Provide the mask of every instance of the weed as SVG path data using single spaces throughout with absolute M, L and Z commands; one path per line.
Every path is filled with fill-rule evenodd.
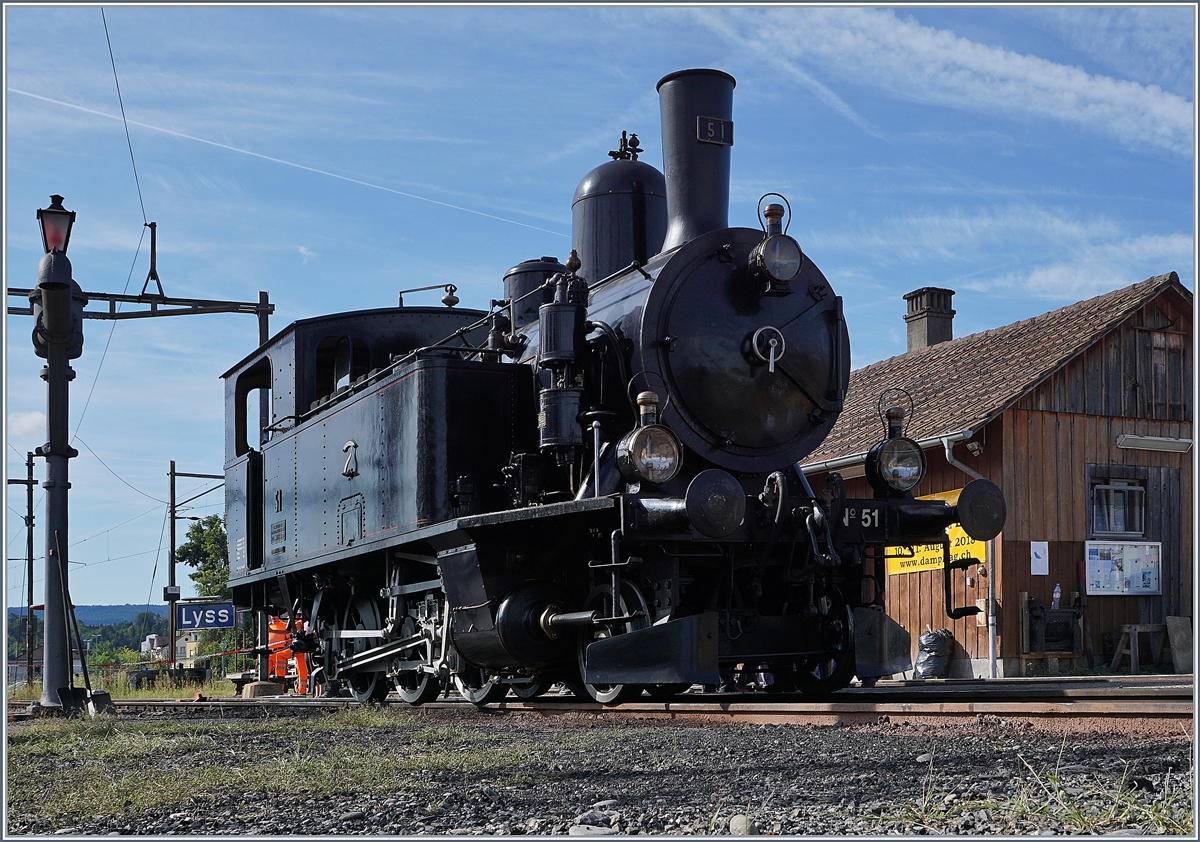
M 717 806 L 707 827 L 707 833 L 711 835 L 713 833 L 719 814 L 724 802 L 724 798 L 721 798 L 718 802 Z

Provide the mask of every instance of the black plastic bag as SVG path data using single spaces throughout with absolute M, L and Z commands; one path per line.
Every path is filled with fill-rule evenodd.
M 923 632 L 918 639 L 919 649 L 914 672 L 916 677 L 921 679 L 944 678 L 948 676 L 953 645 L 953 633 L 946 629 Z

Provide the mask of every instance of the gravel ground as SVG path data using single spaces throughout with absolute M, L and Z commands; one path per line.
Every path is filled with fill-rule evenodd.
M 88 727 L 46 742 L 52 725 L 9 727 L 8 834 L 102 835 L 106 834 L 201 835 L 268 834 L 505 835 L 710 834 L 869 835 L 898 834 L 1192 834 L 1194 774 L 1190 739 L 1094 734 L 1064 735 L 985 718 L 970 726 L 925 729 L 883 721 L 867 726 L 700 726 L 668 721 L 616 721 L 583 713 L 544 718 L 534 714 L 385 710 L 265 721 L 176 723 L 165 742 L 145 718 Z M 62 775 L 65 767 L 90 781 L 72 805 Z M 198 782 L 180 790 L 163 786 L 168 777 Z M 266 757 L 276 764 L 266 777 L 253 777 Z

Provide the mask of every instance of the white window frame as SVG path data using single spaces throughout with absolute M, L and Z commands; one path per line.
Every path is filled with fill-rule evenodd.
M 1113 479 L 1102 479 L 1091 486 L 1089 504 L 1091 510 L 1092 534 L 1099 538 L 1118 538 L 1145 537 L 1145 485 L 1135 480 Z M 1137 522 L 1132 524 L 1128 522 L 1131 514 L 1135 515 Z M 1119 525 L 1124 529 L 1103 528 Z

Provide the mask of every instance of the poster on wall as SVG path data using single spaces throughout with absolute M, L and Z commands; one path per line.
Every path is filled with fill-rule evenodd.
M 1086 576 L 1086 591 L 1088 595 L 1161 595 L 1161 542 L 1134 543 L 1109 541 L 1086 541 L 1085 546 Z
M 1031 544 L 1030 554 L 1031 558 L 1031 576 L 1036 575 L 1049 576 L 1048 542 L 1042 541 L 1033 541 Z

